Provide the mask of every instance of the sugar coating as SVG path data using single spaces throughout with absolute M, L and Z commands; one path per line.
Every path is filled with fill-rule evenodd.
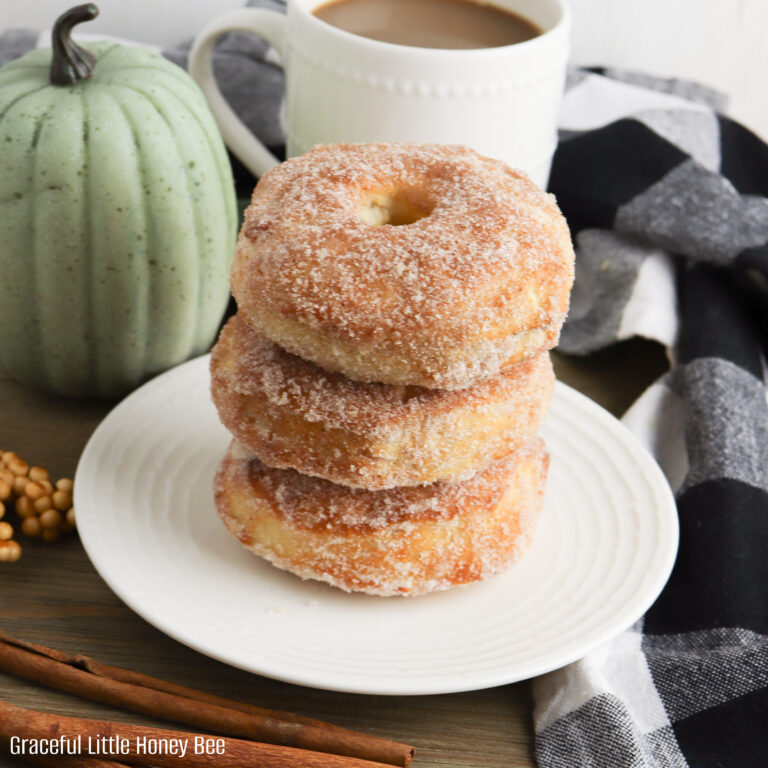
M 347 485 L 375 489 L 467 477 L 483 466 L 525 443 L 534 433 L 548 409 L 555 378 L 546 352 L 509 368 L 502 373 L 462 390 L 432 390 L 420 387 L 355 382 L 339 374 L 326 371 L 291 354 L 251 330 L 238 314 L 227 322 L 211 357 L 212 395 L 222 421 L 233 434 L 269 466 L 289 467 Z
M 222 520 L 247 548 L 281 568 L 346 589 L 381 595 L 416 595 L 495 576 L 521 556 L 528 546 L 542 501 L 548 461 L 542 440 L 534 437 L 520 447 L 523 423 L 532 432 L 548 404 L 547 386 L 531 386 L 535 373 L 544 371 L 542 352 L 555 345 L 568 308 L 574 257 L 567 226 L 554 201 L 520 173 L 463 147 L 399 144 L 321 146 L 270 171 L 256 188 L 239 237 L 231 284 L 244 325 L 267 339 L 234 342 L 234 356 L 220 342 L 212 357 L 213 388 L 222 419 L 238 438 L 248 437 L 239 409 L 249 402 L 258 457 L 235 441 L 215 480 L 216 504 Z M 386 467 L 396 457 L 427 466 L 442 442 L 459 455 L 491 442 L 488 431 L 506 419 L 506 434 L 480 469 L 429 484 L 411 485 Z M 284 439 L 290 433 L 312 461 L 297 466 Z M 319 438 L 332 432 L 348 440 L 343 449 Z M 380 484 L 395 479 L 402 485 L 357 487 L 356 480 Z M 334 482 L 309 475 L 333 471 Z
M 239 471 L 248 473 L 248 482 L 269 496 L 281 519 L 291 525 L 303 528 L 323 527 L 329 529 L 367 528 L 380 530 L 397 524 L 408 523 L 413 524 L 425 518 L 449 519 L 461 514 L 464 510 L 478 505 L 490 507 L 497 503 L 505 492 L 514 467 L 519 462 L 528 460 L 534 453 L 543 451 L 542 440 L 536 438 L 523 448 L 462 481 L 440 482 L 418 487 L 403 487 L 378 491 L 350 488 L 301 474 L 292 470 L 280 470 L 268 467 L 251 455 L 241 465 Z
M 250 329 L 237 316 L 230 319 L 222 334 L 232 346 L 230 351 L 232 367 L 226 370 L 218 362 L 220 353 L 227 354 L 218 344 L 211 365 L 213 375 L 225 378 L 229 389 L 246 395 L 262 391 L 271 405 L 289 406 L 311 422 L 320 422 L 328 427 L 370 431 L 381 433 L 406 421 L 422 418 L 427 410 L 431 414 L 451 412 L 462 403 L 479 410 L 492 401 L 519 396 L 518 406 L 525 409 L 535 400 L 541 399 L 541 390 L 530 391 L 529 377 L 539 366 L 548 369 L 546 354 L 509 369 L 499 376 L 481 381 L 471 388 L 460 390 L 438 390 L 421 387 L 357 382 L 337 373 L 327 371 L 286 351 Z
M 324 366 L 362 380 L 456 388 L 500 371 L 511 356 L 520 359 L 554 345 L 567 310 L 573 275 L 573 251 L 567 226 L 552 197 L 539 190 L 524 174 L 465 147 L 404 144 L 323 145 L 272 170 L 260 180 L 245 216 L 232 273 L 232 292 L 254 328 L 291 351 Z M 360 213 L 370 198 L 398 199 L 429 214 L 405 226 L 371 226 Z
M 464 481 L 374 492 L 346 488 L 288 470 L 269 469 L 234 442 L 215 479 L 217 507 L 223 521 L 245 546 L 277 566 L 305 578 L 320 579 L 346 590 L 358 590 L 380 595 L 414 595 L 496 576 L 522 555 L 529 543 L 541 505 L 548 461 L 541 439 L 535 438 L 523 448 Z

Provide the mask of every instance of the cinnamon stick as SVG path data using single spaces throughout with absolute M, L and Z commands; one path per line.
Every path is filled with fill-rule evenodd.
M 132 768 L 128 764 L 122 763 L 83 756 L 58 756 L 26 755 L 17 757 L 26 763 L 44 768 Z
M 41 756 L 43 755 L 31 756 L 27 755 L 20 758 L 25 762 L 31 765 L 40 766 L 40 768 L 131 768 L 128 764 L 81 756 Z
M 407 745 L 314 721 L 309 724 L 287 720 L 279 713 L 269 710 L 267 715 L 230 706 L 231 702 L 213 696 L 217 703 L 201 700 L 202 693 L 193 698 L 168 691 L 173 690 L 185 693 L 190 690 L 134 673 L 104 666 L 82 656 L 69 657 L 55 650 L 18 641 L 0 633 L 0 669 L 22 678 L 108 705 L 191 726 L 205 731 L 267 743 L 341 755 L 407 768 L 413 758 L 414 750 Z M 151 686 L 118 680 L 103 674 L 114 675 Z M 269 715 L 280 714 L 280 719 Z
M 103 664 L 87 656 L 79 654 L 69 654 L 44 646 L 16 639 L 0 631 L 0 643 L 4 642 L 13 646 L 31 651 L 68 665 L 83 669 L 97 676 L 168 693 L 194 700 L 240 711 L 249 714 L 286 722 L 293 722 L 343 732 L 349 730 L 321 720 L 282 711 L 264 708 L 210 694 L 137 672 Z
M 7 739 L 14 737 L 41 741 L 65 736 L 70 739 L 80 737 L 84 752 L 89 746 L 120 742 L 119 757 L 132 765 L 150 765 L 165 768 L 298 768 L 388 768 L 383 764 L 344 756 L 229 738 L 205 735 L 110 722 L 60 716 L 21 708 L 0 701 L 0 738 Z M 218 754 L 207 754 L 194 751 L 198 740 L 218 740 L 223 746 Z M 180 749 L 172 750 L 170 745 L 177 745 Z M 187 745 L 182 755 L 181 745 Z

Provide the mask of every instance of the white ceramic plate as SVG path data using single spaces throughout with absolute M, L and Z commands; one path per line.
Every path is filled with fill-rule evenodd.
M 669 576 L 678 544 L 677 516 L 672 494 L 658 466 L 628 431 L 603 409 L 565 385 L 558 384 L 550 413 L 541 431 L 552 457 L 544 509 L 532 547 L 518 565 L 492 581 L 416 598 L 381 598 L 344 592 L 279 571 L 242 548 L 220 523 L 212 502 L 212 478 L 230 440 L 209 399 L 208 357 L 193 360 L 150 381 L 116 407 L 94 433 L 83 454 L 75 481 L 79 533 L 92 562 L 110 587 L 138 614 L 176 639 L 208 655 L 251 672 L 318 688 L 374 694 L 431 694 L 483 688 L 528 678 L 570 663 L 632 624 L 650 606 Z

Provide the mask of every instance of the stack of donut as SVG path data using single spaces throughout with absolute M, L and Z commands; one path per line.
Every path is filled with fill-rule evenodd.
M 536 433 L 549 406 L 555 381 L 548 352 L 556 343 L 568 307 L 574 256 L 567 226 L 555 203 L 521 173 L 461 146 L 381 144 L 320 146 L 271 170 L 257 184 L 239 238 L 231 282 L 239 313 L 226 324 L 211 356 L 212 395 L 221 419 L 235 438 L 216 477 L 216 505 L 223 522 L 244 545 L 282 569 L 346 589 L 381 595 L 415 595 L 494 576 L 518 558 L 528 546 L 542 502 L 549 457 Z

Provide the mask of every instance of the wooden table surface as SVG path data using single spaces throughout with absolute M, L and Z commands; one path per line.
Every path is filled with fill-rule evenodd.
M 286 684 L 243 672 L 207 658 L 170 639 L 130 611 L 104 583 L 89 562 L 75 534 L 51 544 L 20 539 L 25 551 L 20 562 L 0 565 L 0 629 L 16 637 L 45 644 L 66 651 L 84 653 L 106 663 L 130 668 L 204 690 L 264 706 L 296 712 L 414 744 L 418 750 L 414 766 L 509 768 L 532 766 L 532 706 L 529 682 L 475 692 L 423 697 L 383 697 L 332 693 Z M 25 390 L 0 370 L 0 449 L 16 451 L 24 460 L 48 468 L 55 477 L 72 476 L 85 443 L 112 404 L 64 401 Z M 661 347 L 636 339 L 583 359 L 555 355 L 558 377 L 588 395 L 618 415 L 667 367 Z M 160 725 L 164 724 L 28 684 L 0 673 L 0 697 L 16 705 L 60 713 Z M 0 766 L 24 765 L 0 754 Z

